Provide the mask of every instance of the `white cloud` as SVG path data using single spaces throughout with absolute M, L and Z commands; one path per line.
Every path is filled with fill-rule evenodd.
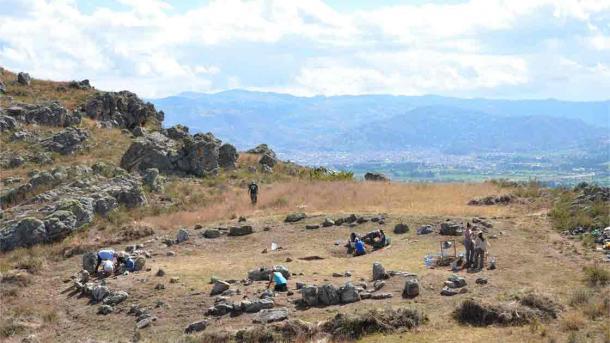
M 534 96 L 586 99 L 608 97 L 607 67 L 610 63 L 610 57 L 602 53 L 610 49 L 610 0 L 476 0 L 455 4 L 400 5 L 364 11 L 339 12 L 320 0 L 285 1 L 277 0 L 216 0 L 180 12 L 167 2 L 158 0 L 118 0 L 121 6 L 95 9 L 89 13 L 81 12 L 76 1 L 64 0 L 0 0 L 0 64 L 10 69 L 30 71 L 35 77 L 58 79 L 89 78 L 98 88 L 131 89 L 146 97 L 169 95 L 188 90 L 209 91 L 237 87 L 264 90 L 284 90 L 300 94 L 350 94 L 373 93 L 412 94 L 432 93 L 461 96 L 529 97 Z M 568 70 L 572 81 L 559 88 L 554 81 L 563 78 Z M 566 59 L 581 67 L 565 68 Z

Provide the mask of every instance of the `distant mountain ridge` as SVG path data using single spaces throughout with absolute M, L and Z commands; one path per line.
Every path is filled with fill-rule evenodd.
M 464 99 L 435 96 L 403 96 L 381 95 L 299 97 L 286 94 L 256 92 L 241 90 L 232 90 L 211 94 L 191 92 L 151 101 L 165 112 L 167 125 L 181 123 L 189 126 L 193 131 L 214 132 L 221 138 L 235 142 L 239 148 L 251 147 L 264 140 L 280 151 L 328 151 L 397 150 L 415 148 L 432 148 L 459 154 L 487 151 L 513 152 L 552 151 L 582 147 L 608 140 L 610 124 L 610 101 L 590 102 L 572 102 L 553 100 L 510 100 Z

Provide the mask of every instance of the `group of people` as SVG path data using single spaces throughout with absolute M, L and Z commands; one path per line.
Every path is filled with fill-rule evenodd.
M 95 268 L 95 274 L 98 274 L 99 268 L 102 267 L 101 274 L 103 276 L 110 276 L 114 274 L 120 267 L 124 267 L 125 270 L 132 272 L 135 270 L 135 261 L 132 257 L 127 254 L 122 252 L 118 253 L 112 249 L 102 249 L 97 252 L 97 262 Z
M 470 223 L 468 223 L 464 232 L 465 260 L 465 267 L 469 269 L 482 270 L 484 267 L 485 256 L 490 245 L 486 238 L 484 236 L 482 231 L 474 231 Z
M 345 246 L 347 249 L 347 253 L 355 256 L 359 256 L 367 254 L 367 249 L 366 244 L 371 245 L 373 250 L 381 249 L 389 244 L 389 240 L 385 233 L 382 229 L 369 232 L 361 237 L 356 232 L 352 232 Z

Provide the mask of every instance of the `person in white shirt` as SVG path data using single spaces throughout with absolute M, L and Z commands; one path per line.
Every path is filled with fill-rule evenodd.
M 111 276 L 114 272 L 114 264 L 112 260 L 104 260 L 102 263 L 102 273 L 106 276 Z
M 117 253 L 114 250 L 110 249 L 103 249 L 97 252 L 97 263 L 95 269 L 96 274 L 98 270 L 104 261 L 109 261 L 112 263 L 115 258 L 117 257 Z
M 488 242 L 483 236 L 483 232 L 479 232 L 474 242 L 475 257 L 474 259 L 475 265 L 475 269 L 483 269 L 484 265 L 484 258 L 490 244 Z

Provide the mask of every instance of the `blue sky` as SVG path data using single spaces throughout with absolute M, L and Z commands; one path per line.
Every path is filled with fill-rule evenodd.
M 180 1 L 143 0 L 88 1 L 0 0 L 0 65 L 14 71 L 29 71 L 34 77 L 61 80 L 89 78 L 97 88 L 111 90 L 130 89 L 145 97 L 160 97 L 187 91 L 211 92 L 234 88 L 283 92 L 300 95 L 375 94 L 434 94 L 462 97 L 513 98 L 554 98 L 570 100 L 605 100 L 610 98 L 610 0 L 547 0 L 397 1 L 332 0 Z

